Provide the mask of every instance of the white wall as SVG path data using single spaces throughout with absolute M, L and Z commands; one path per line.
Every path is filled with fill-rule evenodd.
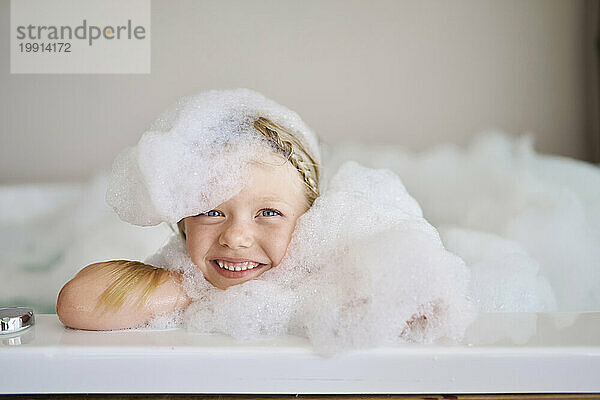
M 10 2 L 0 1 L 0 183 L 85 178 L 94 169 L 109 167 L 116 153 L 124 146 L 134 144 L 154 117 L 179 96 L 210 88 L 250 87 L 295 110 L 328 142 L 348 136 L 400 143 L 417 151 L 442 140 L 463 143 L 482 128 L 497 127 L 513 133 L 535 132 L 539 151 L 588 158 L 583 64 L 584 0 L 570 1 L 539 0 L 535 1 L 322 1 L 152 1 L 152 73 L 148 75 L 10 75 L 9 50 Z

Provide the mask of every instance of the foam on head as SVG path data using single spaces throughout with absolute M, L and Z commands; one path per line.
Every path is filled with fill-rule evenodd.
M 194 215 L 211 209 L 230 198 L 240 191 L 248 175 L 248 163 L 265 151 L 272 151 L 272 145 L 253 125 L 262 116 L 292 132 L 316 161 L 320 161 L 319 143 L 316 136 L 295 112 L 249 89 L 213 90 L 180 99 L 157 119 L 143 135 L 137 145 L 120 153 L 114 162 L 106 199 L 122 220 L 141 226 L 157 225 L 162 222 L 175 223 L 187 216 Z

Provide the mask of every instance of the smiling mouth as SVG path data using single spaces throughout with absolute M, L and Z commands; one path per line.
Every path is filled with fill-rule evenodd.
M 266 264 L 255 263 L 251 262 L 243 263 L 220 263 L 215 260 L 211 260 L 210 263 L 217 271 L 221 275 L 227 278 L 240 278 L 250 274 L 254 271 L 262 269 Z M 235 269 L 231 270 L 234 264 L 236 264 Z

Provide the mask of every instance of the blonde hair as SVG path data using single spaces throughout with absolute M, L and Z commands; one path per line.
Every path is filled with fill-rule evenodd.
M 120 309 L 128 295 L 136 288 L 141 285 L 145 286 L 143 293 L 138 301 L 138 305 L 142 305 L 155 290 L 169 279 L 169 271 L 161 268 L 157 268 L 137 261 L 116 260 L 106 262 L 107 273 L 113 276 L 111 285 L 103 293 L 98 300 L 97 308 L 104 306 L 106 311 Z M 276 152 L 283 154 L 287 160 L 295 167 L 301 176 L 305 190 L 306 208 L 310 208 L 319 195 L 319 167 L 317 162 L 295 135 L 267 118 L 260 117 L 252 124 L 274 148 Z M 177 224 L 179 232 L 185 240 L 184 220 L 182 219 Z
M 305 188 L 305 197 L 307 208 L 310 208 L 316 199 L 320 195 L 319 188 L 319 166 L 314 157 L 308 152 L 306 148 L 298 139 L 295 135 L 279 125 L 268 119 L 260 116 L 253 125 L 265 138 L 274 148 L 276 152 L 283 154 L 287 160 L 293 165 L 300 174 Z M 184 226 L 184 221 L 182 218 L 177 224 L 179 232 L 184 239 L 186 238 Z
M 137 302 L 138 307 L 143 305 L 152 293 L 161 285 L 167 282 L 170 278 L 170 274 L 168 270 L 156 267 L 136 261 L 120 260 L 106 261 L 100 268 L 106 274 L 110 275 L 112 283 L 100 296 L 97 303 L 96 308 L 104 307 L 103 314 L 109 311 L 116 312 L 122 307 L 129 294 L 139 287 L 143 287 L 143 292 Z

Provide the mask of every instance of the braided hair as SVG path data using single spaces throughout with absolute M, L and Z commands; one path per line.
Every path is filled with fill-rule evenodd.
M 299 172 L 307 189 L 306 194 L 309 208 L 319 195 L 319 171 L 318 164 L 293 134 L 268 119 L 260 116 L 254 123 L 254 127 L 262 133 L 277 151 L 281 152 L 286 158 Z

